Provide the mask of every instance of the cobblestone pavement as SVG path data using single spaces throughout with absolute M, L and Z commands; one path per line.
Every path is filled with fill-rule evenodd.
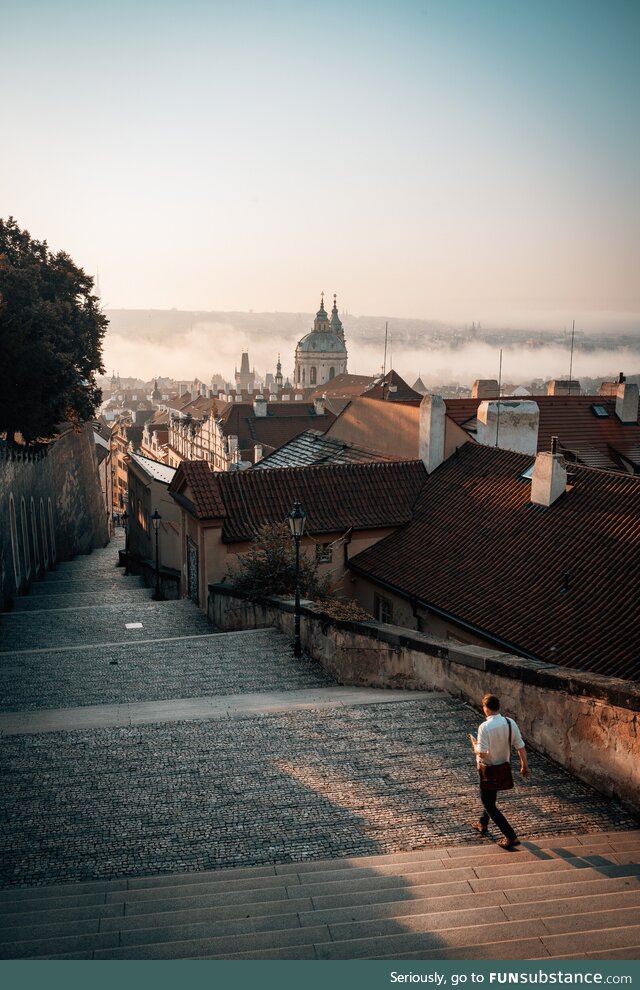
M 118 644 L 13 654 L 0 661 L 0 711 L 14 711 L 147 701 L 264 691 L 296 690 L 336 683 L 319 664 L 309 660 L 294 661 L 291 643 L 271 629 L 244 634 L 213 634 L 184 639 L 150 641 L 129 645 Z
M 478 727 L 479 715 L 460 702 L 436 693 L 433 699 L 263 714 L 113 728 L 95 728 L 4 736 L 0 750 L 1 885 L 16 886 L 358 855 L 481 840 L 468 827 L 477 814 L 477 781 L 466 734 Z M 214 694 L 317 688 L 333 683 L 315 664 L 295 662 L 289 643 L 272 630 L 243 634 L 216 634 L 190 602 L 144 603 L 82 607 L 80 591 L 74 609 L 17 613 L 1 618 L 5 647 L 0 662 L 3 711 L 13 711 L 204 696 Z M 533 753 L 533 782 L 519 786 L 503 802 L 516 827 L 526 837 L 632 827 L 636 824 L 620 806 L 605 799 Z M 115 550 L 111 548 L 62 566 L 51 578 L 51 585 L 78 581 L 87 588 L 100 581 L 139 590 L 140 583 L 114 569 Z M 134 616 L 143 623 L 143 630 L 121 631 Z
M 131 729 L 78 731 L 6 738 L 3 742 L 0 801 L 5 885 L 37 884 L 102 877 L 211 869 L 233 866 L 381 853 L 479 840 L 468 826 L 477 814 L 477 781 L 465 734 L 477 727 L 478 715 L 459 701 L 435 694 L 432 701 L 271 715 L 242 719 L 161 724 Z M 634 822 L 621 808 L 600 797 L 551 764 L 532 754 L 533 781 L 504 798 L 503 805 L 520 833 L 527 837 L 633 826 Z

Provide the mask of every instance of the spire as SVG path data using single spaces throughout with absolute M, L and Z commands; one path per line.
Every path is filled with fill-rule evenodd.
M 336 334 L 341 340 L 344 340 L 344 332 L 342 323 L 339 318 L 337 306 L 337 297 L 334 292 L 333 301 L 333 307 L 331 313 L 330 325 L 332 332 Z

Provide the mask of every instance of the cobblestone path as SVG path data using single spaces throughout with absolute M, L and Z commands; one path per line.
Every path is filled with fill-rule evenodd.
M 438 693 L 398 702 L 388 691 L 388 703 L 174 721 L 159 720 L 151 724 L 5 735 L 1 741 L 0 772 L 2 886 L 13 886 L 222 868 L 231 866 L 367 855 L 463 842 L 472 846 L 482 841 L 468 828 L 477 811 L 476 777 L 466 735 L 477 727 L 478 715 L 463 703 Z M 64 566 L 34 591 L 41 608 L 22 607 L 1 619 L 0 694 L 4 713 L 259 692 L 335 689 L 335 683 L 315 663 L 295 661 L 289 641 L 273 630 L 226 635 L 215 632 L 191 602 L 156 603 L 140 594 L 140 582 L 117 569 L 114 545 Z M 516 827 L 525 837 L 630 828 L 637 823 L 618 805 L 606 800 L 533 752 L 531 783 L 518 786 L 503 802 Z M 95 592 L 101 581 L 118 603 L 95 604 Z M 142 630 L 125 628 L 130 622 L 143 622 Z

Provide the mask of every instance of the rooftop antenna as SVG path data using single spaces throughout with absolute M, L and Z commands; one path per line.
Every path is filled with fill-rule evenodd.
M 383 380 L 386 373 L 386 363 L 387 351 L 388 329 L 388 321 L 385 324 L 385 341 L 384 350 L 383 373 Z
M 569 392 L 571 392 L 572 372 L 574 345 L 575 324 L 575 320 L 574 318 L 572 325 L 570 356 L 569 382 Z
M 500 349 L 499 373 L 498 388 L 498 395 L 496 429 L 496 441 L 495 446 L 498 447 L 499 441 L 500 412 L 501 405 L 500 401 L 501 395 L 502 361 L 503 351 Z

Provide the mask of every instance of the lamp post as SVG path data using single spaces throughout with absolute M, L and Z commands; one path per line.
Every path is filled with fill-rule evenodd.
M 159 557 L 158 538 L 160 522 L 162 518 L 156 508 L 153 515 L 151 517 L 155 533 L 155 589 L 154 600 L 159 601 L 162 599 L 160 588 L 159 563 Z
M 129 576 L 129 528 L 128 526 L 129 516 L 125 508 L 122 517 L 122 522 L 125 532 L 125 576 Z
M 300 503 L 296 500 L 288 518 L 290 530 L 295 543 L 296 558 L 295 565 L 295 598 L 294 621 L 294 656 L 298 658 L 302 655 L 300 632 L 300 599 L 299 576 L 299 563 L 300 543 L 304 532 L 306 520 L 306 515 Z

